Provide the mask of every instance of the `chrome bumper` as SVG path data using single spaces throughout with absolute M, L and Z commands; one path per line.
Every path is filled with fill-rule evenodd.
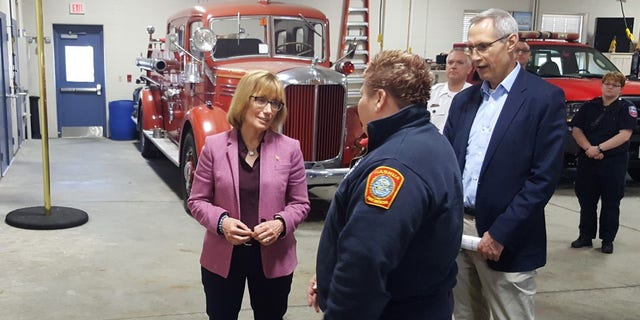
M 338 185 L 343 179 L 350 169 L 348 168 L 332 168 L 328 169 L 324 168 L 309 168 L 311 169 L 306 169 L 307 187 L 322 186 Z

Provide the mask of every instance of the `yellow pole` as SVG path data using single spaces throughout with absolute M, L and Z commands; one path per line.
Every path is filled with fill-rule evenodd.
M 412 35 L 413 21 L 413 0 L 410 0 L 409 5 L 408 19 L 408 23 L 407 28 L 408 26 L 407 35 L 407 51 L 408 53 L 412 53 L 411 42 Z
M 48 123 L 47 106 L 46 89 L 45 66 L 44 43 L 43 20 L 42 0 L 36 0 L 36 12 L 37 34 L 37 44 L 39 68 L 39 80 L 40 101 L 39 105 L 40 111 L 40 119 L 42 148 L 43 180 L 44 202 L 45 215 L 50 215 L 51 211 L 50 179 L 49 162 Z

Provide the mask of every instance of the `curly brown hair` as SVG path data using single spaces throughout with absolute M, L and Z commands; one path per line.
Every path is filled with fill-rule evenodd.
M 621 72 L 615 71 L 611 71 L 604 75 L 602 79 L 602 83 L 605 83 L 606 81 L 613 82 L 620 84 L 621 87 L 624 87 L 626 83 L 626 77 Z
M 401 108 L 411 104 L 426 104 L 430 97 L 431 75 L 428 65 L 424 59 L 414 54 L 399 50 L 383 50 L 375 56 L 369 64 L 365 71 L 364 78 L 364 85 L 365 89 L 363 94 L 372 94 L 375 90 L 382 89 L 386 91 L 398 104 Z

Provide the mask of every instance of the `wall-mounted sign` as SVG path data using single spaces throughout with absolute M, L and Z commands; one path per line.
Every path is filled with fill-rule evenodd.
M 513 12 L 512 14 L 514 18 L 517 22 L 519 31 L 528 31 L 532 30 L 532 12 Z
M 74 3 L 70 3 L 69 8 L 70 15 L 71 14 L 79 15 L 83 15 L 85 14 L 85 10 L 84 3 L 80 2 L 76 2 Z

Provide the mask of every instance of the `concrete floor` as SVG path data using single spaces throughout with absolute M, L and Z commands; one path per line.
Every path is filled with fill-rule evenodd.
M 204 230 L 183 211 L 179 195 L 179 171 L 166 159 L 148 161 L 141 158 L 135 141 L 117 141 L 95 138 L 91 139 L 53 139 L 50 143 L 51 193 L 52 205 L 70 207 L 87 211 L 90 222 L 75 228 L 50 231 L 23 230 L 0 222 L 0 319 L 14 320 L 25 319 L 158 319 L 162 320 L 205 319 L 203 294 L 200 282 L 198 259 Z M 577 235 L 578 207 L 570 182 L 562 182 L 547 208 L 549 258 L 547 266 L 538 270 L 537 319 L 640 319 L 640 214 L 640 184 L 629 181 L 622 204 L 621 226 L 612 256 L 599 253 L 599 240 L 593 249 L 570 249 L 569 244 Z M 333 188 L 311 189 L 312 209 L 310 217 L 296 232 L 300 264 L 296 270 L 286 320 L 310 320 L 322 318 L 306 306 L 305 289 L 314 268 L 317 243 Z M 5 177 L 0 179 L 0 218 L 15 209 L 43 205 L 42 159 L 40 140 L 30 140 L 23 145 Z M 252 319 L 246 295 L 240 319 Z

